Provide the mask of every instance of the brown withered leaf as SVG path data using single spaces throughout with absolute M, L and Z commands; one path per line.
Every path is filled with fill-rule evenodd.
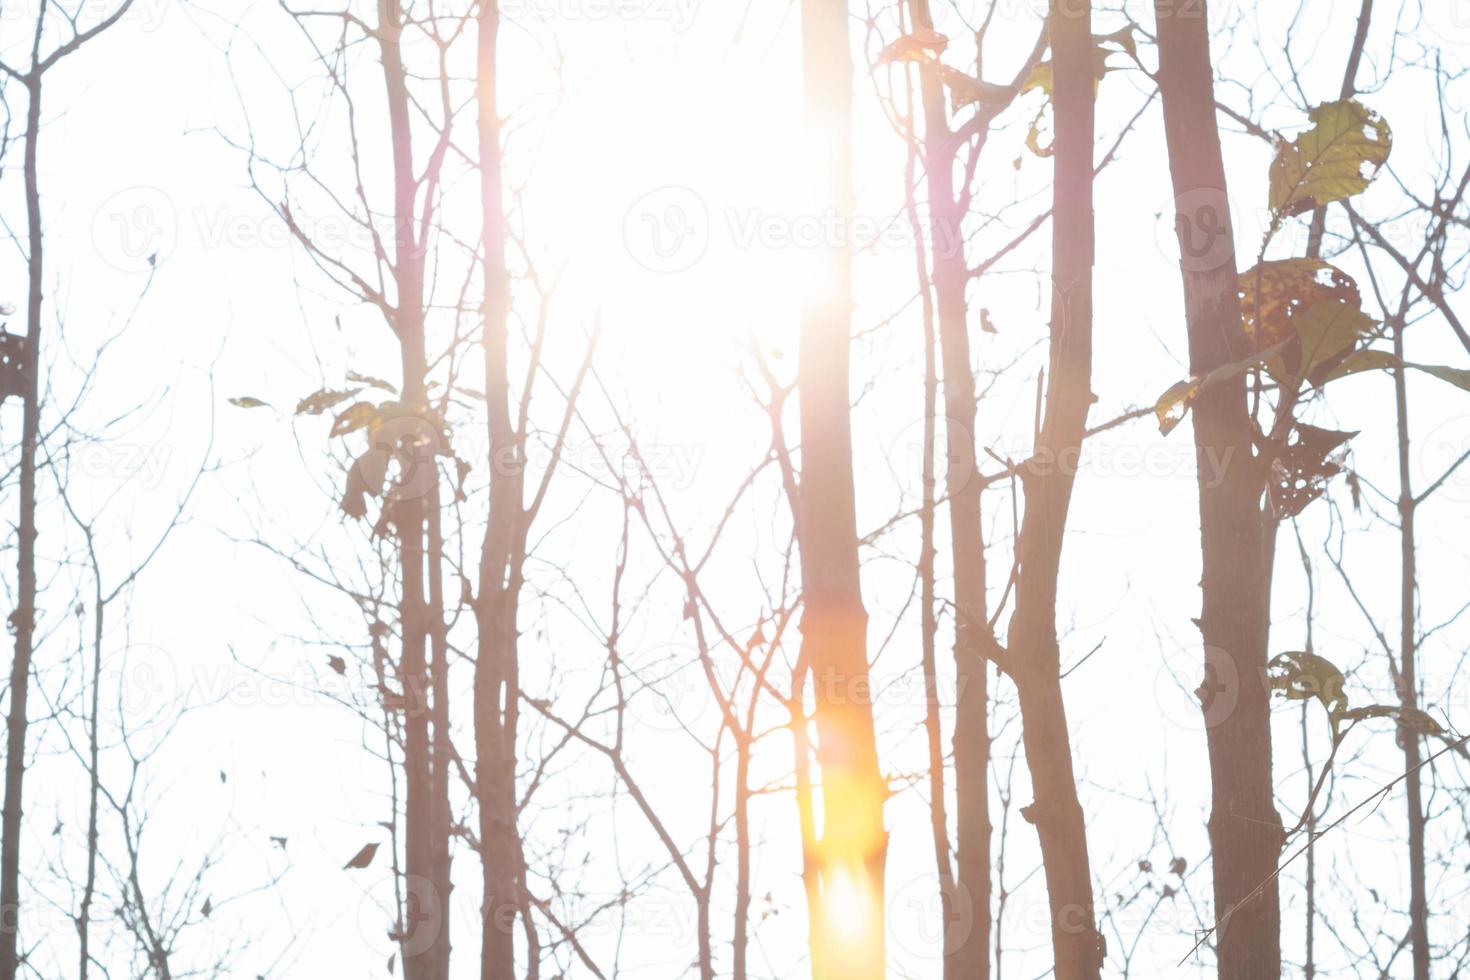
M 358 870 L 367 868 L 372 863 L 379 845 L 375 843 L 370 843 L 365 845 L 344 865 L 344 869 L 353 869 Z

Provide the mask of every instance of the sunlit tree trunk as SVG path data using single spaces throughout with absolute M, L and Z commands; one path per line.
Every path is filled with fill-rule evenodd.
M 1018 544 L 1016 607 L 1008 634 L 1008 656 L 1022 711 L 1023 740 L 1035 801 L 1024 813 L 1037 828 L 1049 897 L 1055 973 L 1059 980 L 1099 977 L 1104 945 L 1096 928 L 1085 820 L 1077 795 L 1061 681 L 1059 644 L 1055 624 L 1058 580 L 1064 533 L 1092 396 L 1092 274 L 1094 258 L 1093 177 L 1094 115 L 1093 43 L 1089 5 L 1071 0 L 1053 0 L 1049 21 L 1054 69 L 1055 144 L 1054 153 L 1052 315 L 1044 418 L 1033 463 L 1021 468 L 1026 507 Z
M 1203 560 L 1203 611 L 1198 621 L 1205 648 L 1205 676 L 1199 692 L 1205 714 L 1213 800 L 1209 826 L 1213 860 L 1218 971 L 1221 978 L 1252 980 L 1280 975 L 1279 894 L 1274 872 L 1283 838 L 1273 796 L 1268 688 L 1264 683 L 1269 625 L 1271 531 L 1261 505 L 1265 474 L 1252 452 L 1254 427 L 1248 410 L 1244 380 L 1238 376 L 1202 389 L 1194 406 Z M 1180 7 L 1166 0 L 1156 0 L 1165 128 L 1181 235 L 1189 235 L 1203 208 L 1226 244 L 1232 234 L 1221 148 L 1216 119 L 1207 17 L 1182 15 Z M 1246 356 L 1250 350 L 1241 322 L 1234 250 L 1210 251 L 1211 262 L 1193 257 L 1186 241 L 1181 260 L 1191 373 L 1197 376 Z
M 802 311 L 798 381 L 801 446 L 801 478 L 798 522 L 803 596 L 802 655 L 810 669 L 815 701 L 816 759 L 820 772 L 821 830 L 814 847 L 821 909 L 810 927 L 813 974 L 819 980 L 860 980 L 884 976 L 883 889 L 887 839 L 882 817 L 887 790 L 878 765 L 867 660 L 867 620 L 860 589 L 849 401 L 849 352 L 852 305 L 850 243 L 832 241 L 815 250 Z M 801 0 L 806 121 L 809 134 L 808 187 L 814 212 L 834 219 L 837 228 L 852 214 L 852 71 L 846 3 L 841 0 Z
M 483 342 L 486 380 L 487 423 L 490 439 L 490 511 L 482 549 L 478 594 L 475 607 L 479 636 L 474 685 L 476 764 L 483 886 L 481 973 L 482 980 L 511 980 L 515 976 L 514 937 L 516 918 L 523 905 L 520 843 L 517 830 L 515 773 L 518 696 L 517 610 L 522 582 L 525 535 L 523 451 L 512 418 L 507 364 L 509 292 L 502 180 L 501 124 L 497 104 L 497 47 L 500 18 L 497 3 L 487 0 L 480 11 L 477 65 L 477 99 L 482 207 Z

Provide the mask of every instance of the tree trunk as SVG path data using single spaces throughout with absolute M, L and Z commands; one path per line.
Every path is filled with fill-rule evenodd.
M 1255 980 L 1280 976 L 1279 893 L 1274 873 L 1282 842 L 1282 828 L 1273 797 L 1268 686 L 1264 683 L 1269 625 L 1271 531 L 1262 508 L 1265 468 L 1252 454 L 1254 426 L 1248 410 L 1244 379 L 1238 376 L 1202 390 L 1194 405 L 1203 561 L 1203 612 L 1198 622 L 1205 647 L 1205 677 L 1199 692 L 1205 713 L 1213 799 L 1209 828 L 1213 857 L 1218 967 L 1221 980 Z M 1181 263 L 1192 374 L 1197 376 L 1246 356 L 1250 348 L 1241 323 L 1234 248 L 1210 250 L 1205 260 L 1191 256 L 1192 231 L 1205 210 L 1227 245 L 1233 241 L 1214 97 L 1206 16 L 1181 16 L 1169 0 L 1156 0 L 1165 127 L 1182 244 Z M 1218 481 L 1206 478 L 1222 463 Z
M 955 772 L 957 841 L 955 895 L 951 897 L 944 926 L 945 976 L 948 980 L 984 980 L 989 976 L 991 826 L 988 803 L 989 740 L 987 659 L 997 646 L 986 616 L 986 572 L 981 514 L 981 484 L 975 466 L 976 397 L 967 324 L 966 286 L 970 277 L 964 250 L 963 218 L 954 184 L 955 163 L 944 88 L 937 72 L 927 67 L 921 74 L 921 95 L 925 119 L 924 150 L 936 310 L 939 327 L 947 448 L 946 489 L 949 503 L 955 598 L 956 715 L 953 750 Z M 915 29 L 934 29 L 926 0 L 912 2 Z
M 852 304 L 850 243 L 832 242 L 815 252 L 802 312 L 798 380 L 802 472 L 798 515 L 803 603 L 801 655 L 810 667 L 814 691 L 823 824 L 816 854 L 821 892 L 821 915 L 809 925 L 815 980 L 861 980 L 884 977 L 884 870 L 887 842 L 882 813 L 888 790 L 879 769 L 869 686 L 866 641 L 867 616 L 861 598 L 849 408 L 849 351 Z M 805 111 L 810 140 L 809 187 L 815 212 L 839 220 L 852 215 L 852 65 L 845 0 L 802 0 Z
M 1400 603 L 1401 643 L 1398 684 L 1400 704 L 1408 711 L 1418 711 L 1417 650 L 1417 621 L 1416 503 L 1412 486 L 1407 386 L 1403 332 L 1404 321 L 1401 315 L 1393 325 L 1393 346 L 1400 365 L 1394 371 L 1396 411 L 1398 431 L 1397 448 L 1400 488 L 1398 506 L 1400 517 L 1401 573 Z M 1398 738 L 1405 757 L 1405 784 L 1408 815 L 1411 939 L 1414 980 L 1430 980 L 1430 955 L 1425 867 L 1425 835 L 1426 815 L 1422 798 L 1420 737 L 1410 726 L 1401 724 Z
M 518 631 L 516 620 L 523 570 L 525 530 L 523 450 L 511 418 L 508 366 L 509 277 L 506 257 L 502 173 L 501 128 L 497 100 L 497 48 L 500 17 L 496 1 L 487 0 L 480 10 L 477 64 L 477 104 L 483 221 L 482 232 L 483 318 L 488 430 L 490 437 L 490 512 L 482 548 L 476 614 L 479 634 L 474 684 L 476 763 L 483 887 L 481 980 L 514 980 L 514 932 L 517 915 L 524 909 L 522 856 L 517 829 L 515 771 L 518 712 Z
M 440 889 L 438 855 L 448 842 L 436 842 L 436 814 L 430 722 L 434 707 L 426 653 L 436 617 L 426 595 L 426 547 L 426 509 L 433 497 L 431 487 L 411 480 L 437 480 L 437 465 L 430 446 L 413 447 L 412 475 L 388 494 L 398 537 L 401 578 L 400 614 L 403 649 L 400 666 L 405 702 L 404 766 L 406 771 L 405 860 L 407 903 L 401 928 L 403 963 L 407 980 L 446 980 L 448 961 L 448 894 Z M 392 148 L 394 195 L 394 276 L 397 293 L 393 324 L 401 349 L 402 401 L 415 410 L 427 409 L 424 304 L 424 257 L 416 226 L 417 176 L 414 169 L 407 71 L 401 53 L 402 13 L 399 0 L 379 0 L 378 37 L 385 81 Z M 409 434 L 415 442 L 421 433 Z
M 17 605 L 8 620 L 15 637 L 15 652 L 11 670 L 3 814 L 0 818 L 0 945 L 0 980 L 15 980 L 18 968 L 20 838 L 22 827 L 22 800 L 27 728 L 27 695 L 32 661 L 37 585 L 35 565 L 36 528 L 36 459 L 40 408 L 38 379 L 43 291 L 43 239 L 39 192 L 38 149 L 41 121 L 41 81 L 34 75 L 26 80 L 27 110 L 23 165 L 28 235 L 28 270 L 27 333 L 23 356 L 24 400 L 19 469 L 20 488 L 17 557 L 18 585 Z
M 1055 624 L 1057 591 L 1064 532 L 1092 395 L 1092 274 L 1094 258 L 1093 177 L 1094 115 L 1093 43 L 1090 6 L 1053 0 L 1050 17 L 1056 134 L 1053 218 L 1053 284 L 1050 359 L 1044 417 L 1034 460 L 1021 471 L 1026 504 L 1019 542 L 1016 605 L 1008 635 L 1008 655 L 1022 711 L 1023 739 L 1035 801 L 1023 814 L 1037 827 L 1049 897 L 1056 978 L 1098 978 L 1106 951 L 1096 927 L 1084 815 L 1077 796 L 1061 680 L 1059 647 Z

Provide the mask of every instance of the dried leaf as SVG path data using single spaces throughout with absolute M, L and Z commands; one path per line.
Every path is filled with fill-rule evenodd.
M 314 392 L 299 401 L 295 411 L 295 415 L 318 415 L 341 402 L 360 393 L 362 388 L 353 388 L 342 390 L 334 390 L 324 389 Z
M 874 63 L 876 67 L 894 63 L 930 63 L 947 48 L 948 38 L 944 35 L 932 30 L 921 30 L 900 37 L 886 46 L 880 53 Z
M 359 401 L 337 416 L 328 437 L 339 437 L 366 427 L 373 419 L 377 409 L 372 403 Z
M 375 843 L 370 843 L 365 845 L 344 865 L 344 869 L 365 869 L 370 865 L 374 858 L 379 845 Z
M 1272 461 L 1269 494 L 1273 515 L 1280 519 L 1297 516 L 1312 502 L 1325 492 L 1327 481 L 1343 471 L 1341 456 L 1334 456 L 1343 445 L 1358 433 L 1323 429 L 1298 422 L 1292 441 L 1276 460 Z
M 346 377 L 351 382 L 382 390 L 396 396 L 399 390 L 388 381 L 372 376 L 365 375 L 349 370 Z
M 1361 306 L 1361 297 L 1356 283 L 1350 276 L 1326 262 L 1307 258 L 1294 258 L 1260 263 L 1238 276 L 1240 302 L 1244 328 L 1258 350 L 1292 338 L 1297 333 L 1295 320 L 1316 303 L 1329 300 L 1341 300 L 1356 308 Z

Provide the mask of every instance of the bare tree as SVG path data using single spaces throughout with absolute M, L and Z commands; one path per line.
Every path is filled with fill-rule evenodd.
M 26 764 L 27 696 L 32 668 L 36 622 L 37 455 L 43 405 L 39 396 L 40 352 L 43 337 L 44 235 L 41 201 L 40 147 L 43 127 L 42 100 L 44 79 L 53 68 L 118 22 L 134 1 L 124 0 L 113 9 L 84 24 L 86 5 L 74 12 L 42 4 L 35 12 L 28 62 L 19 66 L 0 60 L 0 70 L 24 89 L 26 103 L 22 166 L 26 210 L 28 287 L 26 307 L 27 332 L 23 338 L 7 339 L 5 357 L 10 371 L 4 395 L 16 394 L 23 400 L 24 416 L 20 443 L 18 540 L 17 551 L 18 587 L 17 605 L 7 620 L 16 641 L 10 676 L 3 814 L 0 818 L 0 979 L 11 980 L 17 975 L 23 783 Z M 47 52 L 42 47 L 58 29 L 71 35 Z

